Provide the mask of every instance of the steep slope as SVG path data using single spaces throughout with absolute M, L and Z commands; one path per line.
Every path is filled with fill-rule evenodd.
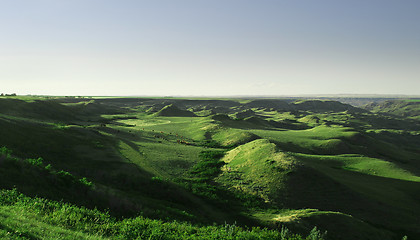
M 349 213 L 364 204 L 372 205 L 365 199 L 360 197 L 349 188 L 315 168 L 308 166 L 290 154 L 283 152 L 272 143 L 264 139 L 260 139 L 240 146 L 228 152 L 222 160 L 227 164 L 222 169 L 222 174 L 215 180 L 235 191 L 243 191 L 261 197 L 268 203 L 275 206 L 288 209 L 315 208 L 323 211 L 287 211 L 277 215 L 260 213 L 255 215 L 267 221 L 285 223 L 290 227 L 303 228 L 302 224 L 311 222 L 316 225 L 322 225 L 325 230 L 337 231 L 336 222 L 345 222 L 347 228 L 340 233 L 336 232 L 334 239 L 354 239 L 354 234 L 362 229 L 368 233 L 377 236 L 373 238 L 362 237 L 358 239 L 391 239 L 392 234 L 378 229 L 360 220 L 334 211 L 340 211 Z M 352 202 L 358 202 L 357 206 L 347 206 Z

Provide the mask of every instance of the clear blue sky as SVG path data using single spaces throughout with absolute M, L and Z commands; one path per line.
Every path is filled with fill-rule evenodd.
M 237 95 L 285 95 L 308 94 L 420 94 L 420 0 L 351 0 L 346 1 L 328 0 L 206 0 L 111 0 L 73 0 L 69 1 L 49 0 L 0 0 L 0 92 L 25 94 L 76 95 Z

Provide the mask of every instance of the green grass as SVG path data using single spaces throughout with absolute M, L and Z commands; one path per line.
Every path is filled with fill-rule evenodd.
M 63 199 L 70 202 L 75 202 L 79 204 L 88 204 L 91 202 L 90 206 L 96 206 L 100 207 L 100 201 L 95 201 L 87 196 L 88 193 L 94 195 L 93 187 L 93 183 L 84 177 L 75 176 L 68 172 L 54 168 L 53 166 L 44 164 L 42 158 L 36 158 L 20 159 L 13 156 L 11 151 L 4 147 L 0 148 L 0 173 L 1 177 L 0 188 L 4 188 L 8 189 L 13 187 L 18 188 L 28 194 L 32 195 L 36 195 L 58 200 Z M 84 196 L 85 198 L 80 199 L 80 196 Z
M 113 218 L 106 213 L 101 212 L 97 210 L 92 210 L 58 202 L 54 202 L 38 198 L 29 198 L 13 190 L 9 191 L 0 191 L 0 236 L 21 238 L 68 239 L 105 239 L 109 237 L 113 239 L 288 239 L 292 240 L 311 239 L 319 240 L 322 238 L 311 238 L 314 234 L 305 238 L 290 233 L 284 238 L 279 231 L 258 228 L 246 229 L 233 225 L 228 224 L 216 226 L 195 226 L 187 223 L 177 222 L 166 222 L 139 217 L 120 220 Z
M 144 170 L 156 176 L 159 176 L 165 178 L 171 178 L 178 177 L 182 174 L 198 161 L 198 153 L 204 148 L 164 141 L 160 142 L 132 142 L 131 146 L 121 141 L 119 146 L 122 155 L 129 161 L 135 164 Z
M 77 239 L 109 239 L 105 237 L 97 236 L 93 234 L 87 234 L 80 231 L 73 231 L 41 221 L 37 214 L 31 213 L 21 208 L 13 206 L 0 206 L 0 238 L 5 239 L 70 239 L 68 240 Z
M 286 209 L 279 212 L 267 213 L 256 213 L 255 216 L 273 224 L 282 223 L 291 229 L 303 228 L 310 229 L 312 224 L 315 222 L 319 223 L 318 227 L 327 230 L 327 239 L 329 235 L 334 236 L 334 239 L 362 239 L 369 235 L 369 239 L 375 239 L 379 240 L 390 239 L 388 240 L 394 239 L 391 233 L 383 230 L 384 229 L 377 229 L 362 221 L 349 215 L 338 212 L 328 211 L 322 211 L 315 209 L 306 209 L 290 210 Z M 328 227 L 331 223 L 334 227 Z
M 235 146 L 239 145 L 244 144 L 258 138 L 259 137 L 249 132 L 235 129 L 227 128 L 223 129 L 221 129 L 217 131 L 212 135 L 212 139 L 217 142 L 219 142 L 222 146 L 229 147 Z
M 157 116 L 161 116 L 178 117 L 194 117 L 195 115 L 194 113 L 190 111 L 184 110 L 179 109 L 179 108 L 172 104 L 171 104 L 164 107 L 153 115 Z
M 272 131 L 273 136 L 278 137 L 290 137 L 298 139 L 299 138 L 304 138 L 316 140 L 323 140 L 334 139 L 345 138 L 354 136 L 357 132 L 350 128 L 341 127 L 337 126 L 333 127 L 322 126 L 318 126 L 310 129 L 304 130 L 300 130 L 278 131 Z M 266 135 L 269 137 L 271 135 Z M 260 131 L 263 132 L 265 131 Z
M 263 138 L 240 146 L 228 152 L 223 159 L 226 163 L 223 168 L 223 173 L 216 181 L 232 188 L 241 190 L 261 197 L 268 202 L 289 205 L 293 205 L 297 202 L 305 201 L 305 194 L 310 196 L 305 204 L 325 208 L 324 199 L 328 196 L 329 201 L 337 201 L 335 209 L 352 212 L 358 217 L 363 217 L 366 213 L 348 209 L 348 206 L 364 208 L 363 204 L 367 204 L 364 200 L 360 202 L 352 202 L 361 200 L 352 199 L 356 196 L 352 191 L 370 199 L 381 202 L 387 206 L 394 206 L 393 214 L 399 214 L 401 219 L 406 218 L 408 222 L 415 223 L 408 209 L 419 211 L 419 204 L 409 196 L 418 185 L 418 177 L 394 164 L 378 159 L 351 154 L 341 155 L 313 155 L 283 152 L 274 144 Z M 376 216 L 369 216 L 368 220 L 390 224 L 388 220 L 383 222 Z M 375 205 L 375 211 L 385 212 L 390 211 Z M 405 224 L 409 228 L 414 229 L 414 225 Z M 346 198 L 343 191 L 351 194 Z M 398 228 L 403 225 L 394 226 Z M 303 167 L 308 170 L 303 171 Z M 364 177 L 359 174 L 363 173 Z
M 275 142 L 282 148 L 289 151 L 308 153 L 322 153 L 327 154 L 348 153 L 351 151 L 346 144 L 344 140 L 357 136 L 359 133 L 350 128 L 336 126 L 332 127 L 323 126 L 319 126 L 305 130 L 251 130 L 251 132 L 262 138 L 265 138 Z
M 121 120 L 119 122 L 133 126 L 132 128 L 136 130 L 143 130 L 150 132 L 158 134 L 162 132 L 167 135 L 173 138 L 181 139 L 185 138 L 191 141 L 202 141 L 206 139 L 205 135 L 207 126 L 210 122 L 206 118 L 194 117 L 144 117 L 146 118 L 139 119 Z
M 276 201 L 284 187 L 285 189 L 284 181 L 288 173 L 293 170 L 296 162 L 292 157 L 287 154 L 282 152 L 272 143 L 264 139 L 259 139 L 240 146 L 228 152 L 222 160 L 227 164 L 222 168 L 223 174 L 217 178 L 217 181 L 231 188 L 240 189 L 248 193 L 262 198 L 267 202 Z
M 393 165 L 388 164 L 376 159 L 349 155 L 345 156 L 312 156 L 301 154 L 293 154 L 296 158 L 335 182 L 335 185 L 345 187 L 353 193 L 344 200 L 338 195 L 336 201 L 340 201 L 343 205 L 348 200 L 348 205 L 341 206 L 342 210 L 352 212 L 352 215 L 382 225 L 392 226 L 391 229 L 399 229 L 406 228 L 405 232 L 414 231 L 416 219 L 412 218 L 420 212 L 420 206 L 417 200 L 420 196 L 414 189 L 419 187 L 418 177 Z M 371 172 L 370 166 L 375 165 L 374 171 L 378 171 L 376 174 Z M 332 197 L 334 189 L 329 189 L 331 195 L 330 200 L 335 201 Z M 345 164 L 355 167 L 351 169 L 344 168 Z M 351 199 L 358 195 L 360 200 Z M 386 176 L 378 176 L 379 173 Z M 367 160 L 366 164 L 362 162 Z M 377 212 L 373 215 L 371 212 Z M 359 209 L 365 209 L 364 211 Z M 388 215 L 388 217 L 383 216 Z
M 419 100 L 415 99 L 406 100 L 408 99 L 404 100 L 398 100 L 388 101 L 370 104 L 365 107 L 366 108 L 371 111 L 376 113 L 380 113 L 393 114 L 398 116 L 407 117 L 411 117 L 415 119 L 420 116 L 420 107 Z
M 302 162 L 300 157 L 304 154 L 295 154 L 283 152 L 274 144 L 264 139 L 259 139 L 230 150 L 222 160 L 227 164 L 222 168 L 223 172 L 220 176 L 216 178 L 216 181 L 228 187 L 235 189 L 239 189 L 247 193 L 260 197 L 270 204 L 287 207 L 302 201 L 305 195 L 309 195 L 313 200 L 312 206 L 316 206 L 316 202 L 320 200 L 319 207 L 326 207 L 323 203 L 324 195 L 324 191 L 330 194 L 329 201 L 339 200 L 343 201 L 340 196 L 340 188 L 332 181 L 324 177 L 324 179 L 319 178 L 319 171 L 323 172 L 325 166 L 323 162 L 318 165 L 312 164 L 308 164 L 316 169 L 309 169 L 301 175 L 297 172 L 301 172 L 302 164 L 307 162 Z M 311 228 L 311 223 L 317 222 L 322 225 L 325 229 L 332 230 L 334 236 L 364 236 L 364 234 L 373 234 L 379 236 L 375 239 L 389 239 L 390 233 L 384 233 L 379 230 L 348 215 L 336 212 L 305 209 L 281 210 L 270 209 L 257 211 L 252 215 L 261 221 L 273 224 L 280 222 L 292 227 L 296 227 L 301 230 Z M 340 230 L 334 225 L 334 224 L 337 220 L 348 227 Z M 312 179 L 319 179 L 325 182 L 315 183 Z M 403 199 L 407 199 L 407 196 L 400 195 L 396 198 Z M 341 204 L 349 204 L 354 199 L 348 199 L 348 203 Z M 305 175 L 315 175 L 311 179 Z M 326 158 L 333 159 L 333 156 L 326 156 Z M 412 202 L 405 202 L 405 204 L 409 203 L 414 206 Z M 329 224 L 335 226 L 330 228 Z M 352 180 L 356 181 L 357 177 Z M 292 182 L 297 181 L 297 184 Z
M 408 171 L 403 169 L 394 163 L 387 161 L 381 159 L 368 157 L 361 155 L 355 154 L 329 155 L 312 155 L 306 154 L 295 153 L 291 154 L 306 162 L 312 161 L 334 168 L 339 168 L 343 169 L 362 173 L 370 175 L 403 180 L 410 181 L 420 182 L 420 177 L 413 174 Z
M 221 110 L 231 115 L 247 110 L 244 106 L 252 106 L 253 100 L 229 102 L 203 102 L 184 99 L 160 99 L 114 98 L 80 99 L 70 98 L 41 101 L 37 98 L 0 100 L 1 111 L 0 116 L 0 146 L 6 146 L 14 151 L 18 157 L 18 163 L 4 160 L 5 153 L 0 158 L 0 183 L 3 188 L 15 187 L 31 197 L 22 203 L 0 206 L 0 236 L 13 238 L 24 237 L 55 238 L 60 236 L 72 238 L 156 238 L 207 239 L 211 238 L 232 239 L 281 239 L 281 225 L 287 225 L 292 231 L 307 234 L 316 225 L 331 232 L 331 238 L 358 239 L 368 235 L 387 236 L 405 234 L 419 236 L 416 217 L 420 214 L 419 194 L 420 170 L 417 163 L 419 158 L 418 123 L 413 119 L 354 111 L 343 111 L 344 106 L 336 103 L 303 101 L 295 106 L 302 110 L 285 111 L 275 108 L 276 103 L 251 109 L 257 116 L 236 120 L 220 114 L 203 117 L 182 117 L 160 116 L 146 112 L 151 106 L 160 107 L 171 104 L 176 105 L 175 114 L 187 109 L 201 111 Z M 62 199 L 61 203 L 50 201 L 55 210 L 45 211 L 29 204 L 37 195 L 58 201 Z M 99 225 L 84 222 L 93 214 L 104 221 Z M 277 230 L 253 230 L 252 226 L 269 226 Z M 109 209 L 109 213 L 85 208 L 80 206 Z M 380 235 L 374 226 L 392 231 Z M 81 187 L 90 184 L 92 188 L 80 194 Z M 51 233 L 42 233 L 40 229 L 51 229 Z M 82 201 L 98 200 L 90 205 Z M 264 103 L 255 101 L 253 107 Z M 403 108 L 402 113 L 410 110 Z

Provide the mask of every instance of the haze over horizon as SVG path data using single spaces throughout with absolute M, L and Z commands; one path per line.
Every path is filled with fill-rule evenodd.
M 383 0 L 338 2 L 333 0 L 313 1 L 276 1 L 272 0 L 254 1 L 205 1 L 179 0 L 135 1 L 83 0 L 65 1 L 42 0 L 38 1 L 23 0 L 19 1 L 0 1 L 0 84 L 0 91 L 5 93 L 57 95 L 97 95 L 216 96 L 247 95 L 270 96 L 316 94 L 383 94 L 420 95 L 420 2 L 413 0 L 401 1 Z

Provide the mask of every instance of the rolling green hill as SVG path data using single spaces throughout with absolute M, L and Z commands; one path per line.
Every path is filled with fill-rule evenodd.
M 400 239 L 406 234 L 409 240 L 419 238 L 420 194 L 420 125 L 412 108 L 396 107 L 390 112 L 391 105 L 369 108 L 372 112 L 333 101 L 278 99 L 237 99 L 233 100 L 136 98 L 28 98 L 23 99 L 8 97 L 0 99 L 0 147 L 4 146 L 0 155 L 0 209 L 0 237 L 13 239 L 26 238 L 100 239 L 109 238 L 192 239 L 306 239 L 321 239 L 321 233 L 328 231 L 323 239 Z
M 419 119 L 420 115 L 420 100 L 418 99 L 412 99 L 408 100 L 397 100 L 380 102 L 376 103 L 372 103 L 365 106 L 364 108 L 370 111 L 380 113 L 385 113 L 397 115 L 397 116 L 410 117 L 414 118 Z

